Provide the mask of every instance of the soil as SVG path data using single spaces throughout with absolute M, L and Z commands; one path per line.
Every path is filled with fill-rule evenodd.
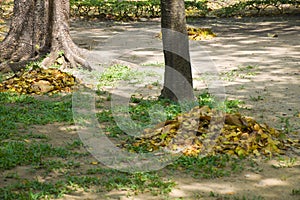
M 299 138 L 300 128 L 300 66 L 300 16 L 285 16 L 281 17 L 238 18 L 224 19 L 199 19 L 188 22 L 194 26 L 211 28 L 218 36 L 208 41 L 198 41 L 191 44 L 192 61 L 198 51 L 200 58 L 206 59 L 198 62 L 204 66 L 194 66 L 195 87 L 199 93 L 208 88 L 213 92 L 225 94 L 228 99 L 238 99 L 246 102 L 242 106 L 241 113 L 253 117 L 261 123 L 266 123 L 274 127 L 288 130 L 291 137 Z M 91 22 L 77 21 L 72 23 L 72 35 L 75 42 L 81 46 L 90 50 L 89 61 L 97 72 L 101 73 L 108 62 L 124 63 L 135 69 L 145 71 L 154 71 L 156 75 L 143 78 L 143 82 L 131 82 L 136 88 L 135 93 L 141 93 L 145 96 L 160 94 L 160 87 L 153 82 L 163 80 L 163 68 L 159 64 L 163 62 L 163 56 L 161 52 L 161 41 L 155 37 L 160 27 L 158 20 L 143 20 L 143 22 L 120 23 L 112 22 Z M 284 158 L 287 162 L 280 162 L 279 158 L 257 159 L 255 166 L 246 168 L 243 172 L 227 177 L 212 179 L 196 179 L 187 174 L 176 172 L 171 178 L 178 184 L 169 195 L 170 199 L 215 199 L 222 199 L 238 197 L 252 199 L 280 200 L 285 199 L 293 200 L 300 199 L 299 195 L 292 195 L 292 189 L 300 190 L 300 150 L 295 148 L 295 151 L 289 152 L 289 156 Z M 51 144 L 57 147 L 79 138 L 74 128 L 64 124 L 49 124 L 47 125 L 30 127 L 28 131 L 47 135 Z M 125 191 L 114 191 L 107 193 L 97 193 L 81 191 L 63 196 L 63 200 L 90 199 L 137 199 L 163 199 L 163 197 L 144 194 L 128 197 Z M 78 161 L 81 163 L 80 171 L 91 167 L 91 162 L 96 160 L 91 156 Z M 25 167 L 18 167 L 12 170 L 24 178 L 33 176 Z M 95 83 L 95 74 L 86 74 L 79 72 L 76 74 L 90 84 Z M 220 74 L 218 89 L 214 90 L 210 75 L 216 73 Z M 42 179 L 55 179 L 56 174 L 52 174 Z M 0 185 L 4 186 L 12 182 L 8 181 L 0 181 Z M 297 162 L 289 162 L 288 158 L 297 158 Z M 82 153 L 87 150 L 81 149 Z M 117 88 L 106 88 L 112 90 Z
M 211 28 L 218 36 L 211 40 L 191 42 L 190 46 L 194 80 L 194 87 L 201 91 L 208 88 L 212 90 L 215 85 L 210 82 L 210 74 L 219 73 L 220 84 L 218 92 L 222 91 L 228 99 L 238 99 L 245 102 L 243 113 L 252 116 L 257 120 L 263 123 L 267 123 L 273 127 L 282 128 L 280 117 L 290 118 L 290 122 L 296 132 L 300 127 L 300 118 L 293 116 L 298 114 L 300 110 L 299 102 L 300 98 L 299 93 L 300 69 L 298 69 L 300 62 L 300 43 L 298 39 L 300 35 L 300 15 L 291 16 L 238 18 L 218 19 L 194 19 L 187 24 L 198 27 Z M 143 82 L 159 81 L 163 80 L 163 67 L 154 66 L 147 66 L 163 63 L 163 55 L 161 51 L 161 41 L 154 36 L 160 32 L 160 24 L 158 20 L 150 20 L 145 22 L 126 23 L 106 22 L 75 22 L 72 27 L 73 38 L 77 44 L 92 51 L 88 58 L 90 62 L 96 71 L 102 72 L 104 67 L 99 65 L 110 61 L 124 63 L 139 70 L 156 71 L 160 76 Z M 247 66 L 254 67 L 247 72 Z
M 300 167 L 299 156 L 295 155 L 291 156 L 299 160 L 295 162 L 288 161 L 289 157 L 285 157 L 286 162 L 281 161 L 277 158 L 263 159 L 254 159 L 252 166 L 245 164 L 245 169 L 240 173 L 232 174 L 231 176 L 211 179 L 195 178 L 188 174 L 178 171 L 173 172 L 165 176 L 174 180 L 177 184 L 169 195 L 169 199 L 177 199 L 196 200 L 200 199 L 207 200 L 220 200 L 239 197 L 249 199 L 262 198 L 268 200 L 283 200 L 281 199 L 296 200 L 300 199 L 298 195 L 292 195 L 292 190 L 300 187 L 299 181 L 300 177 Z M 25 132 L 31 132 L 35 134 L 45 134 L 50 144 L 54 147 L 60 147 L 79 139 L 75 126 L 56 123 L 52 124 L 31 127 Z M 106 193 L 97 192 L 97 193 L 80 190 L 66 195 L 60 200 L 77 200 L 81 199 L 90 200 L 94 199 L 100 200 L 104 199 L 137 200 L 145 199 L 149 200 L 162 199 L 166 199 L 166 196 L 153 196 L 148 193 L 128 196 L 127 191 L 113 191 Z M 30 166 L 22 166 L 3 172 L 1 176 L 5 177 L 7 174 L 17 173 L 19 177 L 27 179 L 36 178 L 41 181 L 49 181 L 54 180 L 60 177 L 60 173 L 54 171 L 45 176 L 43 170 L 32 171 Z M 82 172 L 94 167 L 91 163 L 97 160 L 91 156 L 86 156 L 75 160 L 81 164 L 78 170 L 78 176 Z M 18 179 L 4 179 L 0 178 L 0 186 L 6 186 L 10 184 L 15 183 Z M 83 147 L 77 150 L 78 153 L 85 153 L 86 151 Z M 91 188 L 96 190 L 98 188 Z
M 192 63 L 194 59 L 199 66 L 193 66 L 195 88 L 200 92 L 207 88 L 217 93 L 224 90 L 227 99 L 238 99 L 245 102 L 241 110 L 242 114 L 253 117 L 261 123 L 265 123 L 276 128 L 289 130 L 291 137 L 299 138 L 300 128 L 300 72 L 299 68 L 300 62 L 300 15 L 293 16 L 216 19 L 196 19 L 188 22 L 190 26 L 210 28 L 218 35 L 213 40 L 191 42 L 190 46 Z M 118 23 L 102 22 L 98 24 L 92 23 L 89 29 L 76 22 L 72 30 L 73 38 L 78 44 L 91 50 L 95 53 L 112 51 L 117 50 L 117 56 L 113 56 L 114 62 L 124 63 L 138 70 L 149 70 L 160 74 L 159 78 L 156 76 L 136 85 L 135 93 L 139 92 L 146 96 L 150 95 L 154 96 L 160 93 L 160 87 L 145 87 L 156 81 L 163 80 L 163 67 L 147 65 L 164 63 L 159 40 L 154 35 L 160 32 L 160 25 L 158 20 L 149 20 L 144 22 L 126 23 Z M 265 199 L 299 199 L 299 196 L 292 196 L 290 191 L 300 187 L 300 163 L 296 162 L 293 167 L 283 166 L 279 168 L 274 167 L 280 165 L 277 157 L 268 161 L 258 160 L 256 168 L 249 168 L 239 174 L 223 178 L 205 180 L 194 179 L 186 174 L 178 173 L 171 178 L 179 184 L 171 193 L 169 197 L 188 199 L 222 199 L 223 195 L 245 197 L 250 199 L 261 196 Z M 222 90 L 214 90 L 215 85 L 210 83 L 209 75 L 218 72 Z M 160 198 L 140 195 L 128 199 L 159 199 Z M 300 158 L 299 149 L 289 154 L 289 158 Z M 101 72 L 103 66 L 94 65 L 94 69 Z M 93 58 L 98 57 L 94 54 L 91 58 L 90 63 L 97 62 Z M 197 61 L 197 51 L 201 61 Z M 247 66 L 251 66 L 247 72 Z M 115 198 L 115 193 L 111 198 Z M 123 197 L 119 199 L 127 199 Z

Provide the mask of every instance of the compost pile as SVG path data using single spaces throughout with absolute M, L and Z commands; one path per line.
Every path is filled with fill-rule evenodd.
M 70 92 L 72 87 L 76 84 L 76 80 L 74 76 L 67 73 L 63 72 L 58 69 L 52 68 L 47 69 L 41 68 L 35 68 L 30 70 L 25 70 L 18 73 L 4 81 L 0 83 L 0 92 L 16 92 L 22 94 L 43 94 L 47 93 L 51 94 L 61 92 Z
M 243 156 L 250 155 L 259 156 L 263 155 L 267 156 L 279 154 L 283 154 L 288 149 L 292 147 L 300 148 L 299 141 L 288 138 L 285 134 L 280 131 L 270 127 L 264 124 L 260 124 L 252 118 L 240 115 L 239 113 L 233 114 L 226 114 L 205 106 L 203 107 L 195 107 L 189 112 L 178 115 L 174 120 L 168 120 L 162 123 L 158 124 L 153 128 L 149 129 L 145 129 L 143 135 L 133 140 L 128 140 L 120 145 L 131 151 L 137 151 L 143 149 L 149 152 L 155 151 L 161 149 L 171 152 L 180 152 L 187 156 L 197 156 L 211 148 L 209 152 L 210 154 L 224 153 L 232 155 Z

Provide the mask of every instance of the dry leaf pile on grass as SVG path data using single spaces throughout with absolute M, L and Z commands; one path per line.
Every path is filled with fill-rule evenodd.
M 17 74 L 10 78 L 0 83 L 0 92 L 16 92 L 22 94 L 38 94 L 49 93 L 66 92 L 70 92 L 72 86 L 74 86 L 76 81 L 74 76 L 56 69 L 51 68 L 47 69 L 40 68 L 36 68 L 28 71 L 24 71 L 19 74 Z
M 299 140 L 294 140 L 284 137 L 282 132 L 264 124 L 260 124 L 250 117 L 242 116 L 239 114 L 226 114 L 206 106 L 203 107 L 195 107 L 190 112 L 178 115 L 174 120 L 169 120 L 159 124 L 154 128 L 144 130 L 144 134 L 136 139 L 132 142 L 127 141 L 120 145 L 126 148 L 137 149 L 139 147 L 151 152 L 162 148 L 169 152 L 177 152 L 181 151 L 185 156 L 196 156 L 206 151 L 211 147 L 211 154 L 222 153 L 241 156 L 252 155 L 258 156 L 263 155 L 270 156 L 268 155 L 280 154 L 291 147 L 299 146 Z

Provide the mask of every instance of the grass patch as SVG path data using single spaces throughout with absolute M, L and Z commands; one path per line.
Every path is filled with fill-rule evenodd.
M 71 123 L 73 121 L 72 110 L 71 96 L 69 95 L 62 97 L 58 96 L 58 99 L 49 97 L 48 100 L 38 100 L 32 96 L 28 95 L 21 95 L 13 93 L 1 92 L 0 95 L 0 138 L 3 139 L 8 138 L 12 134 L 17 132 L 18 124 L 24 127 L 29 125 L 36 124 L 42 125 L 44 124 L 58 122 L 67 122 Z
M 240 196 L 242 197 L 235 195 L 221 195 L 216 193 L 215 194 L 212 190 L 209 195 L 210 197 L 214 197 L 221 200 L 264 200 L 265 198 L 259 195 L 259 196 L 254 195 L 248 196 Z
M 211 108 L 217 108 L 225 112 L 230 113 L 238 112 L 240 105 L 244 103 L 239 100 L 226 100 L 223 102 L 218 102 L 215 97 L 207 92 L 205 92 L 197 96 L 198 100 L 198 104 L 186 102 L 181 104 L 165 99 L 151 100 L 132 97 L 130 101 L 130 105 L 128 111 L 131 118 L 135 123 L 134 126 L 136 127 L 129 127 L 134 125 L 127 124 L 126 127 L 131 128 L 143 128 L 150 127 L 156 124 L 166 120 L 171 120 L 175 118 L 180 113 L 189 111 L 189 110 L 197 105 L 202 106 L 208 106 Z M 121 105 L 120 107 L 116 109 L 117 111 L 113 113 L 111 109 L 100 111 L 102 112 L 97 113 L 97 117 L 100 123 L 107 123 L 106 132 L 111 136 L 117 136 L 124 133 L 117 125 L 113 116 L 117 114 L 123 114 L 128 110 Z
M 6 178 L 11 179 L 15 179 L 19 183 L 13 183 L 0 188 L 0 199 L 11 200 L 22 199 L 39 199 L 58 198 L 66 194 L 79 189 L 89 190 L 96 185 L 99 191 L 109 191 L 114 189 L 121 190 L 125 190 L 133 194 L 143 192 L 149 192 L 154 195 L 165 194 L 169 193 L 175 184 L 173 181 L 167 180 L 154 173 L 141 173 L 131 174 L 119 172 L 115 170 L 99 168 L 81 172 L 81 175 L 73 175 L 80 169 L 82 164 L 74 159 L 80 156 L 89 156 L 89 154 L 80 154 L 75 151 L 83 147 L 83 143 L 79 140 L 75 140 L 60 147 L 54 147 L 47 143 L 50 139 L 43 135 L 30 133 L 23 135 L 18 135 L 19 123 L 23 126 L 38 124 L 44 124 L 56 122 L 72 122 L 72 108 L 70 96 L 39 97 L 38 98 L 28 95 L 22 95 L 11 93 L 0 93 L 1 130 L 0 155 L 0 171 L 10 170 L 18 166 L 29 166 L 30 172 L 34 174 L 40 172 L 46 175 L 54 171 L 64 175 L 55 180 L 41 182 L 35 179 L 25 179 L 17 174 L 7 174 Z M 111 111 L 107 111 L 98 114 L 100 121 L 112 122 Z M 117 125 L 107 131 L 117 131 Z M 134 111 L 136 116 L 139 114 L 138 109 Z
M 240 100 L 233 100 L 225 99 L 224 102 L 218 102 L 214 96 L 207 92 L 203 92 L 202 94 L 198 95 L 199 105 L 200 106 L 207 106 L 210 108 L 215 108 L 219 110 L 221 110 L 227 113 L 234 113 L 238 112 L 242 104 L 244 104 L 244 102 Z
M 146 66 L 149 67 L 147 66 L 152 67 L 164 67 L 165 65 L 165 63 L 161 62 L 163 63 L 158 62 L 155 62 L 151 63 L 146 63 L 142 64 L 142 66 Z
M 2 188 L 0 188 L 0 198 L 6 200 L 30 200 L 47 199 L 50 197 L 58 198 L 63 196 L 63 194 L 67 193 L 72 191 L 67 183 L 63 181 L 58 181 L 55 183 L 41 182 L 37 180 L 22 180 L 24 181 Z
M 231 70 L 219 73 L 217 78 L 220 80 L 232 82 L 239 78 L 240 79 L 250 79 L 254 77 L 257 74 L 256 69 L 259 67 L 257 66 L 247 65 L 249 66 L 240 66 L 236 69 Z M 205 72 L 207 73 L 203 73 L 201 77 L 195 78 L 195 80 L 203 81 L 213 79 L 215 78 L 215 74 L 213 74 L 210 72 Z
M 42 96 L 36 97 L 28 95 L 22 95 L 11 93 L 0 93 L 0 117 L 1 121 L 0 134 L 1 139 L 0 146 L 0 171 L 10 170 L 17 166 L 28 166 L 31 173 L 43 173 L 46 175 L 54 171 L 59 173 L 58 179 L 42 182 L 32 177 L 32 179 L 25 179 L 17 174 L 8 174 L 7 177 L 11 179 L 16 179 L 19 183 L 14 183 L 0 188 L 0 199 L 10 200 L 11 199 L 45 199 L 58 198 L 73 191 L 80 189 L 88 191 L 104 192 L 114 190 L 121 190 L 128 191 L 129 194 L 146 193 L 150 193 L 153 195 L 165 195 L 169 193 L 175 185 L 174 182 L 157 173 L 137 173 L 129 174 L 110 169 L 105 169 L 98 166 L 91 165 L 89 170 L 82 170 L 82 165 L 88 165 L 73 158 L 88 158 L 89 154 L 76 153 L 76 151 L 84 146 L 80 140 L 75 140 L 60 147 L 54 147 L 47 143 L 50 139 L 43 135 L 30 133 L 22 136 L 17 133 L 20 125 L 25 127 L 29 125 L 40 124 L 39 125 L 56 122 L 73 122 L 72 112 L 71 95 L 64 96 L 56 95 L 52 97 L 48 96 Z M 216 177 L 227 176 L 242 169 L 242 165 L 238 163 L 238 159 L 233 159 L 227 156 L 214 156 L 202 158 L 181 157 L 165 170 L 178 170 L 191 173 L 195 177 L 213 178 Z M 164 119 L 172 119 L 180 113 L 184 112 L 196 105 L 187 103 L 180 106 L 179 104 L 165 99 L 153 100 L 132 97 L 130 103 L 129 112 L 132 119 L 143 126 L 153 122 L 150 118 Z M 198 104 L 202 106 L 206 105 L 213 108 L 218 107 L 227 111 L 231 110 L 233 111 L 238 109 L 240 102 L 227 100 L 223 103 L 218 103 L 214 97 L 208 93 L 204 93 L 198 96 Z M 118 136 L 124 134 L 122 130 L 115 123 L 111 109 L 102 108 L 103 110 L 97 114 L 98 119 L 101 123 L 105 123 L 106 131 L 110 133 L 110 136 Z M 103 75 L 102 80 L 109 82 L 114 82 L 120 80 L 130 80 L 134 74 L 129 68 L 125 67 L 117 68 L 111 68 L 112 71 Z M 99 95 L 110 95 L 99 90 Z M 121 73 L 115 73 L 114 69 Z M 77 175 L 79 169 L 81 173 Z
M 182 156 L 171 164 L 168 168 L 170 169 L 184 171 L 187 173 L 191 174 L 193 177 L 197 178 L 201 177 L 202 178 L 215 178 L 219 177 L 228 176 L 232 174 L 233 173 L 237 173 L 242 171 L 244 167 L 241 161 L 241 159 L 231 157 L 227 155 L 214 155 L 216 156 L 198 157 L 192 157 Z
M 65 194 L 75 191 L 81 188 L 86 191 L 90 190 L 93 186 L 97 186 L 97 192 L 106 192 L 114 189 L 127 191 L 131 194 L 136 194 L 146 192 L 150 192 L 154 195 L 165 194 L 169 193 L 176 184 L 172 181 L 163 179 L 157 173 L 136 173 L 132 174 L 124 173 L 110 169 L 95 168 L 87 171 L 87 175 L 80 176 L 66 175 L 65 178 L 57 181 L 49 182 L 41 182 L 37 180 L 22 180 L 18 183 L 6 187 L 0 188 L 0 198 L 7 200 L 20 200 L 53 198 L 57 198 L 61 197 Z
M 237 78 L 245 79 L 249 79 L 257 74 L 258 73 L 254 70 L 257 69 L 257 66 L 247 65 L 249 66 L 243 66 L 239 67 L 236 69 L 231 70 L 226 72 L 223 72 L 219 74 L 221 80 L 229 81 L 233 81 Z
M 162 194 L 168 194 L 175 185 L 174 182 L 160 177 L 157 173 L 135 173 L 131 174 L 117 171 L 112 169 L 98 168 L 94 168 L 87 171 L 87 175 L 95 175 L 99 176 L 99 175 L 103 178 L 102 183 L 105 187 L 106 190 L 118 189 L 131 191 L 135 193 L 150 192 L 155 195 Z
M 300 189 L 293 189 L 292 191 L 292 195 L 295 195 L 300 196 Z
M 144 77 L 151 76 L 155 76 L 159 75 L 154 72 L 148 71 L 139 71 L 123 65 L 113 65 L 104 70 L 104 72 L 100 75 L 98 87 L 107 86 L 114 86 L 116 85 L 118 81 L 129 81 L 133 83 L 138 83 L 142 81 Z
M 8 142 L 1 142 L 0 151 L 0 170 L 4 170 L 11 169 L 19 165 L 39 165 L 43 164 L 43 160 L 47 157 L 58 157 L 65 158 L 72 153 L 70 152 L 64 148 L 55 148 L 48 144 L 44 143 L 37 143 L 29 144 L 25 142 L 11 141 Z
M 114 85 L 116 81 L 124 80 L 127 81 L 132 80 L 130 79 L 135 78 L 133 75 L 132 69 L 126 66 L 118 65 L 113 65 L 105 70 L 101 75 L 99 81 L 99 86 L 107 86 Z

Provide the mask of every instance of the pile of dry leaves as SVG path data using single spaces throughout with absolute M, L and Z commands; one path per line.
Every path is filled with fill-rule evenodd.
M 216 34 L 212 32 L 212 30 L 208 28 L 199 28 L 191 27 L 187 27 L 187 29 L 188 35 L 190 40 L 209 40 L 217 36 L 216 35 Z
M 67 92 L 71 92 L 71 87 L 75 85 L 76 81 L 74 76 L 56 69 L 52 68 L 47 69 L 39 68 L 29 70 L 25 70 L 4 81 L 0 83 L 0 92 L 5 92 L 7 91 L 12 92 L 16 92 L 22 94 L 41 94 L 48 93 Z
M 216 35 L 211 29 L 207 28 L 199 28 L 195 27 L 187 26 L 187 31 L 189 39 L 189 40 L 193 40 L 197 41 L 202 40 L 209 40 L 215 37 L 216 37 Z M 162 39 L 162 33 L 160 33 L 156 35 L 157 38 Z
M 205 106 L 203 107 L 195 107 L 190 112 L 178 115 L 174 120 L 169 120 L 159 124 L 153 128 L 144 130 L 144 134 L 136 139 L 132 142 L 127 141 L 120 145 L 126 148 L 137 149 L 141 147 L 151 152 L 162 148 L 169 152 L 181 152 L 187 156 L 196 156 L 206 151 L 210 148 L 210 154 L 223 153 L 240 156 L 253 155 L 258 156 L 263 155 L 270 156 L 268 155 L 280 154 L 291 147 L 299 147 L 299 140 L 293 140 L 288 138 L 285 134 L 280 131 L 270 127 L 264 124 L 260 124 L 250 117 L 241 116 L 240 114 L 226 114 Z

